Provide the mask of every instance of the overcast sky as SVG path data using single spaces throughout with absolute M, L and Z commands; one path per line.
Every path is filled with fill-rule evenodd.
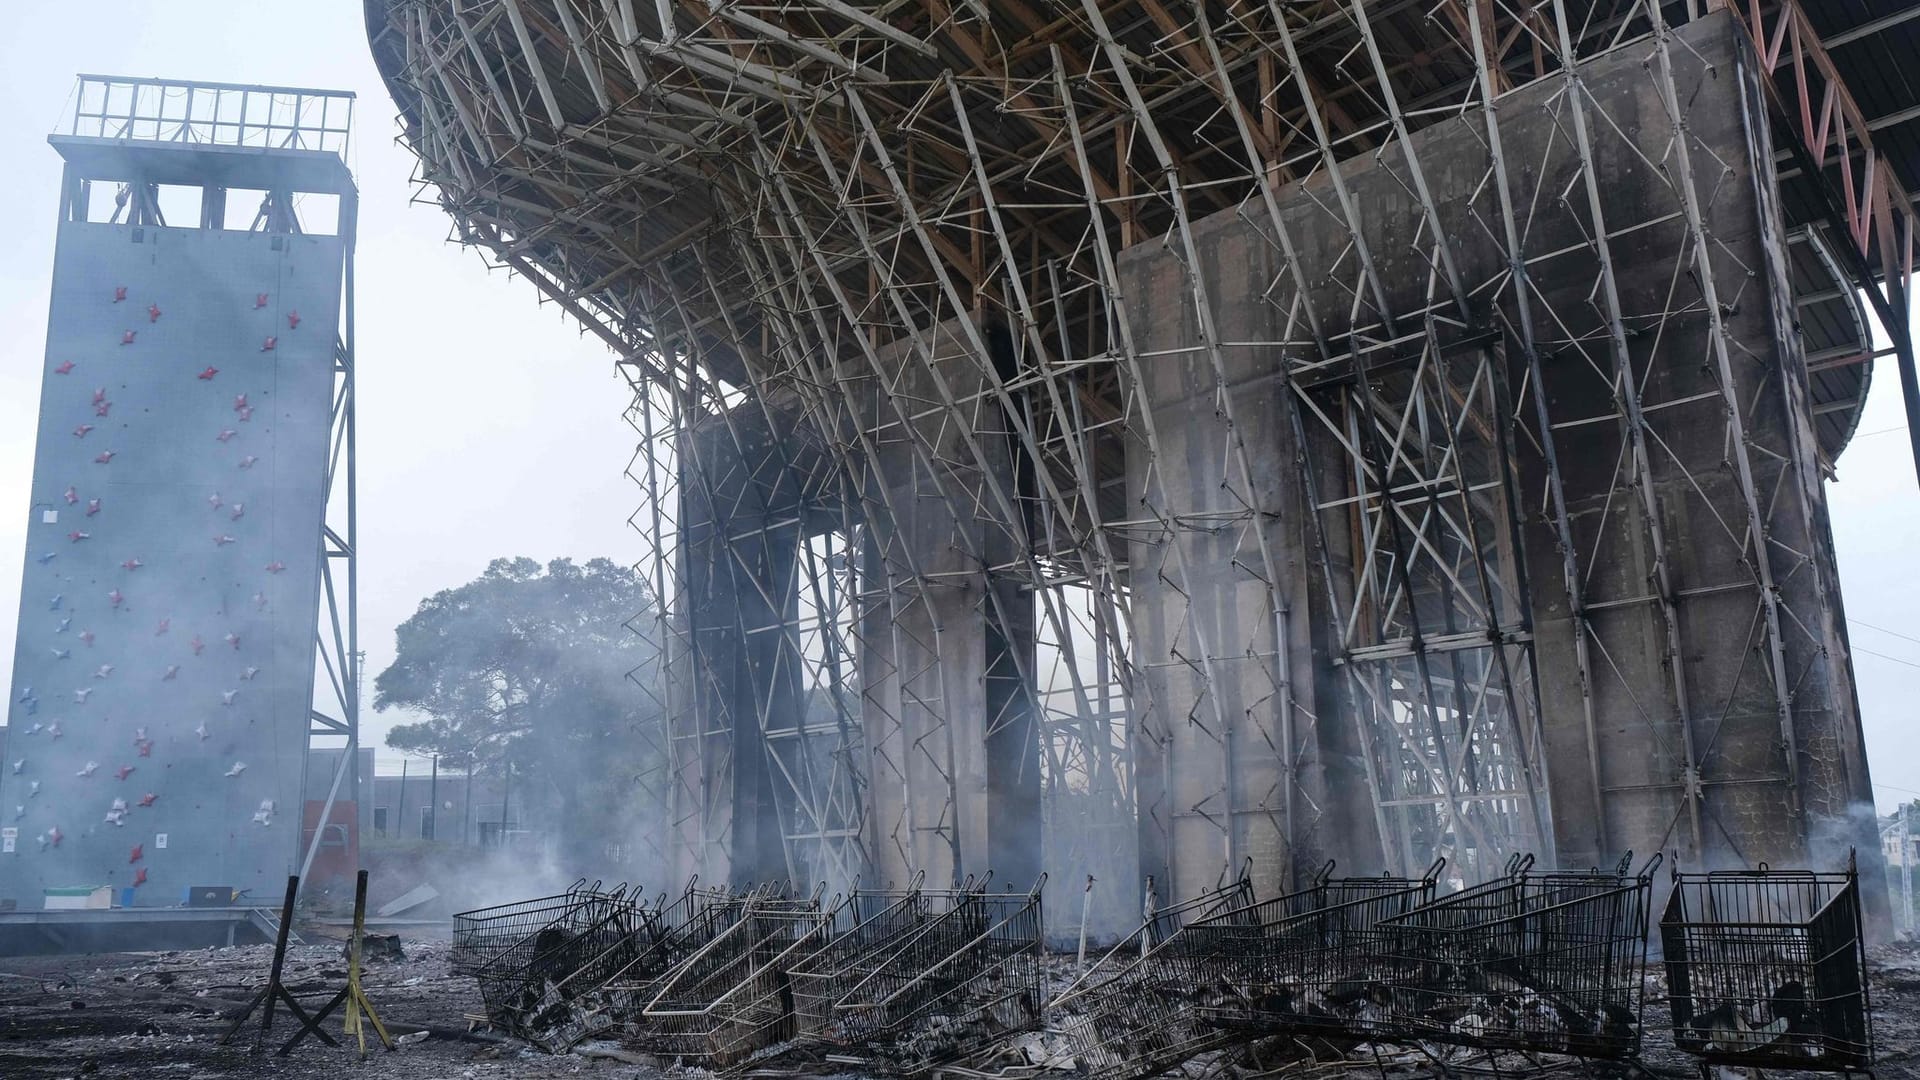
M 92 31 L 82 33 L 71 5 L 12 4 L 0 59 L 0 204 L 13 208 L 0 254 L 0 504 L 14 509 L 0 516 L 0 685 L 9 685 L 43 354 L 60 164 L 44 138 L 68 113 L 77 72 L 339 88 L 359 95 L 352 165 L 361 191 L 358 290 L 362 638 L 370 677 L 393 659 L 393 630 L 427 594 L 469 580 L 497 555 L 638 558 L 643 543 L 625 524 L 639 494 L 622 473 L 636 440 L 619 416 L 626 397 L 606 349 L 574 328 L 526 282 L 488 269 L 479 256 L 446 243 L 450 222 L 435 205 L 413 205 L 412 157 L 395 143 L 394 112 L 368 55 L 359 2 L 235 4 L 230 0 L 99 0 L 85 9 Z M 1912 720 L 1920 690 L 1920 578 L 1912 556 L 1920 534 L 1920 497 L 1907 447 L 1895 368 L 1887 363 L 1877 374 L 1866 415 L 1829 491 L 1878 802 L 1884 808 L 1920 793 L 1920 734 Z M 377 746 L 393 719 L 366 711 L 365 743 Z M 382 763 L 396 766 L 400 756 L 383 749 Z

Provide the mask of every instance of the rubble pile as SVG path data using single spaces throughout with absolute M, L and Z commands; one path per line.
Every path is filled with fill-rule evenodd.
M 1380 1069 L 1519 1072 L 1645 1065 L 1647 1001 L 1672 1005 L 1673 1045 L 1691 1061 L 1810 1070 L 1862 1069 L 1873 1060 L 1858 893 L 1853 874 L 1676 875 L 1663 930 L 1667 986 L 1646 966 L 1656 857 L 1634 872 L 1629 858 L 1610 870 L 1538 872 L 1517 856 L 1498 879 L 1436 897 L 1441 863 L 1421 877 L 1335 878 L 1331 863 L 1298 891 L 1259 901 L 1246 874 L 1191 900 L 1148 912 L 1142 925 L 1086 970 L 1069 970 L 1042 950 L 1039 885 L 1023 895 L 974 885 L 860 892 L 828 902 L 775 886 L 739 890 L 688 888 L 674 901 L 580 884 L 562 896 L 457 916 L 455 961 L 478 978 L 491 1024 L 555 1053 L 596 1038 L 648 1059 L 730 1073 L 821 1068 L 872 1075 L 921 1075 L 939 1069 L 1014 1075 L 1066 1070 L 1107 1080 L 1137 1080 L 1194 1066 L 1308 1069 L 1367 1059 Z
M 1027 893 L 996 893 L 970 883 L 941 892 L 916 885 L 904 891 L 859 891 L 824 903 L 820 892 L 800 897 L 777 885 L 734 890 L 689 887 L 671 903 L 632 891 L 579 884 L 563 895 L 456 915 L 454 952 L 458 968 L 477 978 L 491 1024 L 552 1052 L 562 1052 L 589 1038 L 614 1038 L 631 1051 L 725 1070 L 797 1052 L 883 1070 L 913 1070 L 987 1052 L 1011 1035 L 1039 1031 L 1050 991 L 1043 957 L 1040 883 Z

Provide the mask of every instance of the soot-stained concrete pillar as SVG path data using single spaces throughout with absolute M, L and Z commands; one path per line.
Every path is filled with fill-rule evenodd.
M 1275 269 L 1270 245 L 1225 213 L 1195 226 L 1199 264 L 1191 268 L 1159 243 L 1132 248 L 1120 260 L 1126 310 L 1140 362 L 1128 375 L 1144 425 L 1150 418 L 1158 446 L 1128 444 L 1127 493 L 1131 531 L 1132 657 L 1136 674 L 1134 742 L 1141 860 L 1161 899 L 1193 897 L 1250 857 L 1257 891 L 1272 896 L 1330 857 L 1355 874 L 1382 868 L 1356 732 L 1343 711 L 1322 640 L 1327 621 L 1312 557 L 1299 462 L 1277 347 L 1245 343 L 1278 340 L 1283 316 L 1259 296 Z M 1215 354 L 1204 347 L 1192 270 L 1212 302 L 1212 322 L 1221 342 Z
M 975 338 L 950 321 L 880 351 L 887 384 L 859 371 L 846 376 L 856 418 L 871 433 L 863 444 L 870 456 L 857 483 L 867 530 L 863 549 L 858 644 L 870 796 L 868 841 L 877 881 L 903 881 L 920 869 L 936 885 L 994 871 L 996 880 L 1024 888 L 1040 871 L 1041 830 L 1039 758 L 1033 697 L 1034 603 L 1032 595 L 995 570 L 1025 557 L 1024 529 L 1008 528 L 1004 506 L 1020 502 L 1022 466 L 1010 426 L 983 373 L 992 360 L 974 356 Z

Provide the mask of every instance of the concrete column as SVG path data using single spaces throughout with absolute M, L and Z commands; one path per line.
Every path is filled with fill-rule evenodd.
M 992 360 L 975 356 L 954 322 L 924 332 L 922 343 L 899 342 L 882 350 L 882 366 L 894 380 L 886 387 L 857 372 L 848 378 L 860 421 L 873 429 L 876 452 L 859 484 L 866 521 L 859 642 L 864 731 L 867 737 L 871 806 L 869 830 L 877 880 L 903 880 L 922 868 L 931 882 L 942 883 L 993 870 L 998 881 L 1028 885 L 1040 870 L 1040 777 L 1032 699 L 1033 597 L 993 569 L 1021 558 L 1024 540 L 1001 521 L 997 499 L 1017 500 L 1021 487 L 1018 456 L 1003 409 L 989 394 L 983 371 Z
M 1120 261 L 1126 310 L 1142 360 L 1130 387 L 1158 435 L 1157 448 L 1129 442 L 1127 485 L 1132 590 L 1132 657 L 1136 672 L 1134 744 L 1142 869 L 1155 877 L 1161 898 L 1186 898 L 1214 885 L 1229 867 L 1251 857 L 1257 891 L 1272 896 L 1331 856 L 1352 873 L 1375 873 L 1383 866 L 1354 728 L 1341 706 L 1342 690 L 1326 669 L 1324 596 L 1309 539 L 1300 469 L 1277 345 L 1223 345 L 1224 389 L 1203 343 L 1189 269 L 1156 242 L 1128 250 Z M 1219 215 L 1197 227 L 1198 272 L 1214 302 L 1214 324 L 1224 342 L 1277 341 L 1284 316 L 1258 295 L 1276 268 L 1270 246 L 1234 215 Z M 1231 425 L 1221 396 L 1230 397 Z
M 679 816 L 698 810 L 702 853 L 696 870 L 706 876 L 741 883 L 786 879 L 806 869 L 790 865 L 783 830 L 791 799 L 782 800 L 765 737 L 767 728 L 790 727 L 806 707 L 802 668 L 794 662 L 792 625 L 798 613 L 797 547 L 808 531 L 800 508 L 804 477 L 791 461 L 798 448 L 779 444 L 789 433 L 776 432 L 749 407 L 730 418 L 715 418 L 683 436 L 678 561 L 682 595 L 676 607 L 689 685 L 673 724 L 683 800 L 692 803 Z

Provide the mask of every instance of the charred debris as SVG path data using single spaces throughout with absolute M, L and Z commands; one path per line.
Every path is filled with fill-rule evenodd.
M 1493 881 L 1442 894 L 1439 861 L 1419 877 L 1338 877 L 1331 862 L 1295 892 L 1259 898 L 1246 871 L 1194 898 L 1146 909 L 1140 926 L 1092 962 L 1046 951 L 1039 884 L 1026 891 L 972 879 L 947 888 L 860 889 L 832 898 L 776 884 L 737 889 L 689 884 L 675 896 L 582 881 L 560 894 L 455 915 L 452 969 L 478 980 L 488 1025 L 556 1054 L 589 1040 L 620 1042 L 625 1051 L 729 1074 L 814 1070 L 882 1075 L 1080 1075 L 1139 1080 L 1210 1060 L 1375 1070 L 1383 1075 L 1523 1075 L 1559 1069 L 1610 1075 L 1656 1075 L 1642 1058 L 1651 1036 L 1703 1072 L 1713 1065 L 1837 1072 L 1866 1071 L 1873 1059 L 1858 874 L 1771 870 L 1661 875 L 1658 855 L 1634 870 L 1630 855 L 1613 868 L 1547 872 L 1516 856 Z M 1666 898 L 1653 936 L 1656 890 Z

